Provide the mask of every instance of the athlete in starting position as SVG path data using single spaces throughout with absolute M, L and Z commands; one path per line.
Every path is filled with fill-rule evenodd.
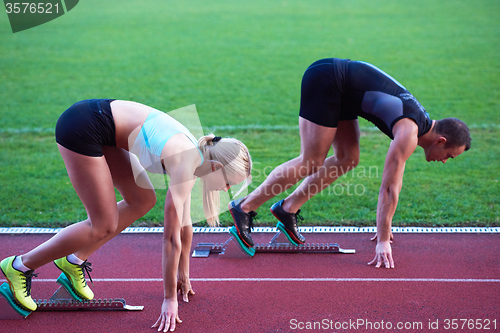
M 377 209 L 377 242 L 375 259 L 368 264 L 376 263 L 377 269 L 384 263 L 386 268 L 395 268 L 390 244 L 392 237 L 391 226 L 402 184 L 405 162 L 419 145 L 424 149 L 426 160 L 446 162 L 450 158 L 454 158 L 470 148 L 471 139 L 467 125 L 454 117 L 440 120 L 431 120 L 423 107 L 408 90 L 386 73 L 366 62 L 332 58 L 315 61 L 305 72 L 302 80 L 299 125 L 301 140 L 301 150 L 299 156 L 277 167 L 258 188 L 244 198 L 230 202 L 229 207 L 235 223 L 231 231 L 244 251 L 251 255 L 253 244 L 251 228 L 258 207 L 304 178 L 306 179 L 286 198 L 272 205 L 271 212 L 279 221 L 277 227 L 296 245 L 304 243 L 305 239 L 298 231 L 297 220 L 302 205 L 342 175 L 356 167 L 359 161 L 359 129 L 357 117 L 361 116 L 375 124 L 379 129 L 393 140 L 386 155 Z M 334 156 L 327 157 L 330 146 L 334 147 Z
M 213 225 L 217 222 L 219 208 L 218 195 L 220 190 L 226 191 L 232 186 L 245 180 L 251 173 L 251 159 L 247 148 L 237 139 L 215 137 L 208 135 L 196 140 L 187 128 L 165 113 L 138 103 L 128 101 L 96 99 L 77 102 L 62 114 L 56 125 L 56 140 L 70 179 L 88 214 L 87 220 L 66 227 L 50 239 L 22 256 L 11 256 L 1 261 L 0 266 L 8 281 L 16 302 L 28 310 L 36 310 L 37 306 L 30 295 L 31 280 L 34 275 L 34 270 L 52 261 L 66 275 L 75 293 L 84 299 L 92 299 L 94 295 L 85 280 L 84 271 L 91 271 L 87 258 L 100 247 L 149 211 L 156 203 L 155 191 L 144 169 L 153 173 L 168 174 L 170 178 L 164 209 L 164 229 L 162 271 L 164 284 L 164 297 L 160 316 L 154 326 L 165 331 L 175 329 L 176 323 L 180 321 L 178 314 L 177 292 L 180 288 L 185 302 L 193 292 L 189 277 L 189 255 L 192 237 L 192 229 L 190 213 L 190 196 L 196 177 L 201 177 L 204 185 L 204 209 L 208 222 Z M 116 203 L 115 188 L 120 192 L 123 200 Z

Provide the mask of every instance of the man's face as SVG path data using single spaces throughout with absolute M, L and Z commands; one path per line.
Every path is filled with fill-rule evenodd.
M 463 153 L 465 149 L 465 145 L 461 146 L 445 148 L 445 144 L 437 142 L 429 147 L 425 151 L 425 157 L 428 162 L 435 161 L 440 161 L 444 163 L 450 158 L 454 158 Z

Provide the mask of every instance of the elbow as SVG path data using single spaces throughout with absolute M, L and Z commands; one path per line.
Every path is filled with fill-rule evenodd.
M 172 252 L 177 253 L 181 253 L 182 249 L 182 244 L 180 239 L 178 240 L 172 241 L 171 246 Z
M 182 250 L 182 245 L 181 238 L 179 237 L 164 237 L 163 242 L 164 247 L 166 251 L 172 253 L 176 254 L 180 254 Z
M 181 236 L 180 229 L 174 230 L 166 228 L 165 229 L 163 235 L 163 244 L 164 248 L 168 251 L 180 252 L 182 247 Z
M 386 186 L 381 188 L 379 195 L 384 198 L 385 198 L 389 201 L 395 201 L 397 202 L 402 186 L 398 184 L 392 184 L 388 186 Z

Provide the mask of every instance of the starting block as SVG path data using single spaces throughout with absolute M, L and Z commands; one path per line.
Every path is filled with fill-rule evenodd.
M 285 235 L 284 236 L 280 230 L 274 236 L 269 243 L 255 244 L 254 249 L 256 253 L 333 253 L 353 254 L 357 251 L 354 249 L 341 249 L 337 243 L 324 244 L 326 243 L 308 243 L 297 246 L 290 243 Z M 243 251 L 237 243 L 236 245 L 237 240 L 232 236 L 225 242 L 220 244 L 218 243 L 198 243 L 193 252 L 192 257 L 198 258 L 203 257 L 208 257 L 212 253 L 218 254 L 220 258 L 226 258 L 235 259 L 252 257 Z
M 83 310 L 123 310 L 138 311 L 143 310 L 144 306 L 135 306 L 127 305 L 125 300 L 121 298 L 109 299 L 84 300 L 77 296 L 73 290 L 69 281 L 62 272 L 56 282 L 61 285 L 54 293 L 50 299 L 39 300 L 34 302 L 37 304 L 37 311 L 60 311 Z M 27 317 L 31 312 L 18 305 L 15 301 L 8 284 L 4 282 L 0 287 L 0 319 L 22 319 Z

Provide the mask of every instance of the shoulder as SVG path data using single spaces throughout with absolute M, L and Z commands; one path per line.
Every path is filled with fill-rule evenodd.
M 394 139 L 393 143 L 397 145 L 404 146 L 406 150 L 406 148 L 411 148 L 415 149 L 417 145 L 418 139 L 418 126 L 415 121 L 411 118 L 402 118 L 394 124 L 392 131 L 393 133 Z
M 169 139 L 163 148 L 161 155 L 161 159 L 167 171 L 173 168 L 181 168 L 188 172 L 194 173 L 194 171 L 201 163 L 201 159 L 198 148 L 193 143 L 184 133 L 177 133 Z
M 418 126 L 414 119 L 405 117 L 400 119 L 394 124 L 393 129 L 393 134 L 395 139 L 398 136 L 402 136 L 415 135 L 415 137 L 417 137 L 418 131 Z

